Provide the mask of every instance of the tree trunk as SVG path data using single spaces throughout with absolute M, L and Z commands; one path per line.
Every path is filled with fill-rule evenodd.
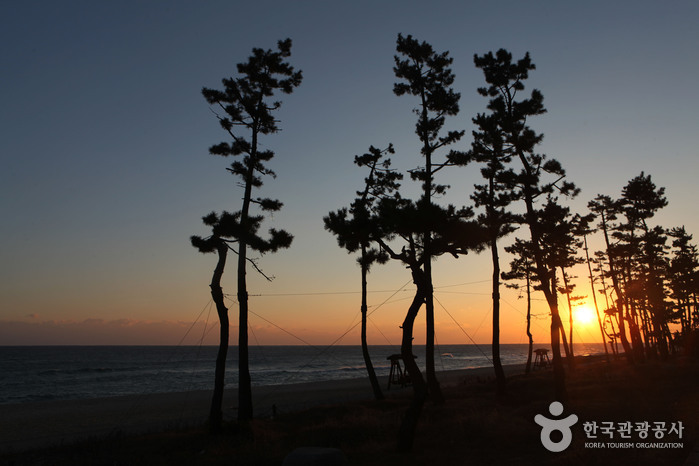
M 618 317 L 618 315 L 614 313 L 608 313 L 610 309 L 609 298 L 607 292 L 607 288 L 605 280 L 605 275 L 602 269 L 602 264 L 600 259 L 600 278 L 602 285 L 602 289 L 605 299 L 606 310 L 605 311 L 605 315 L 608 315 L 611 327 L 612 327 L 612 337 L 606 332 L 604 324 L 602 324 L 603 334 L 608 336 L 610 339 L 610 345 L 612 349 L 612 352 L 615 358 L 619 357 L 618 342 L 617 337 L 618 333 L 614 325 L 614 319 Z M 605 318 L 601 319 L 604 322 Z
M 238 291 L 237 295 L 239 303 L 239 341 L 238 345 L 239 357 L 239 376 L 238 399 L 238 420 L 244 422 L 251 420 L 253 416 L 252 394 L 251 387 L 251 378 L 249 368 L 248 324 L 248 295 L 246 286 L 245 253 L 245 247 L 241 244 L 238 260 Z
M 554 384 L 555 395 L 557 400 L 561 402 L 567 401 L 567 392 L 565 384 L 565 372 L 560 352 L 560 333 L 559 328 L 562 328 L 562 326 L 558 312 L 557 303 L 554 301 L 549 303 L 550 308 L 555 309 L 555 313 L 552 312 L 551 324 L 550 335 L 551 333 L 552 356 Z M 556 299 L 554 294 L 553 300 Z
M 562 343 L 566 357 L 566 361 L 572 370 L 574 365 L 572 354 L 566 336 L 565 330 L 559 313 L 558 319 L 559 325 L 559 330 Z M 551 269 L 553 274 L 550 286 L 551 286 L 551 292 L 556 300 L 557 303 L 557 291 L 556 282 L 555 269 Z
M 681 333 L 684 334 L 687 330 L 686 312 L 689 304 L 687 300 L 683 299 L 678 299 L 678 305 L 680 318 L 681 328 Z
M 619 327 L 619 334 L 622 345 L 624 349 L 625 355 L 629 363 L 633 364 L 635 360 L 633 350 L 628 340 L 626 333 L 626 320 L 624 311 L 625 307 L 623 301 L 617 297 L 616 305 L 617 303 L 617 320 Z M 616 296 L 619 296 L 618 292 Z
M 665 330 L 666 324 L 661 316 L 657 315 L 657 310 L 652 310 L 652 317 L 655 336 L 656 341 L 656 345 L 660 354 L 661 360 L 665 361 L 669 356 L 669 349 Z
M 625 298 L 626 316 L 626 321 L 629 326 L 629 331 L 631 338 L 631 344 L 634 354 L 635 360 L 642 361 L 645 359 L 644 353 L 643 340 L 641 336 L 640 330 L 636 320 L 637 317 L 635 308 L 634 299 L 629 299 L 627 295 Z M 623 286 L 627 287 L 626 278 Z
M 383 400 L 384 398 L 369 354 L 367 340 L 367 312 L 368 308 L 367 303 L 367 266 L 364 259 L 366 255 L 366 248 L 363 244 L 362 247 L 361 280 L 362 280 L 361 299 L 361 339 L 362 353 L 372 388 L 376 400 Z
M 614 255 L 612 251 L 604 212 L 601 212 L 601 224 L 606 247 L 611 279 L 613 288 L 616 295 L 616 300 L 619 329 L 619 335 L 627 360 L 630 364 L 634 364 L 634 357 L 632 349 L 628 341 L 626 334 L 622 301 L 623 297 L 620 291 L 619 281 L 615 264 Z
M 429 395 L 433 403 L 440 404 L 444 403 L 444 399 L 439 382 L 436 376 L 434 346 L 435 339 L 434 322 L 434 306 L 433 289 L 431 277 L 431 267 L 427 267 L 426 263 L 425 279 L 427 282 L 425 297 L 426 319 L 426 375 Z
M 547 268 L 544 263 L 541 250 L 540 239 L 533 202 L 532 186 L 525 185 L 523 190 L 526 209 L 526 220 L 530 231 L 532 242 L 532 250 L 535 261 L 535 272 L 546 298 L 551 314 L 551 328 L 550 328 L 554 374 L 554 387 L 557 400 L 563 402 L 567 400 L 567 392 L 565 382 L 565 370 L 562 363 L 560 349 L 559 327 L 562 328 L 555 289 L 551 289 L 548 279 Z M 532 169 L 521 151 L 518 155 L 529 178 L 533 176 Z
M 574 352 L 573 341 L 574 337 L 573 332 L 573 324 L 574 320 L 570 293 L 572 292 L 569 288 L 567 276 L 564 270 L 562 268 L 562 274 L 565 288 L 567 292 L 566 294 L 567 302 L 569 309 L 569 354 L 571 358 L 571 362 L 574 358 Z
M 656 335 L 653 329 L 654 327 L 651 322 L 651 318 L 648 311 L 647 306 L 643 306 L 640 311 L 641 323 L 640 329 L 645 345 L 645 354 L 647 358 L 651 358 L 655 356 L 655 348 L 657 344 L 657 340 Z
M 433 227 L 431 221 L 427 221 L 423 233 L 423 266 L 425 286 L 426 328 L 426 376 L 429 393 L 433 402 L 437 404 L 445 403 L 442 391 L 436 376 L 434 349 L 435 334 L 434 323 L 434 305 L 432 271 L 432 247 L 431 236 Z M 430 144 L 427 129 L 429 120 L 427 111 L 428 107 L 424 87 L 421 92 L 421 115 L 423 132 L 417 132 L 423 144 L 422 151 L 425 157 L 425 179 L 423 187 L 423 208 L 429 220 L 431 216 L 433 175 L 432 170 L 432 154 L 434 150 Z
M 567 340 L 565 330 L 559 315 L 559 329 L 564 350 L 566 356 L 566 360 L 570 368 L 572 369 L 574 364 L 572 354 L 570 350 L 570 347 Z
M 649 302 L 650 311 L 656 343 L 662 360 L 666 360 L 669 356 L 669 348 L 666 331 L 665 333 L 666 323 L 666 319 L 664 315 L 665 311 L 664 296 L 661 282 L 658 278 L 656 269 L 651 258 L 649 258 L 648 275 L 648 282 L 650 283 Z
M 618 335 L 618 333 L 614 325 L 614 323 L 615 315 L 611 314 L 613 315 L 609 315 L 609 319 L 614 337 L 612 341 L 610 341 L 610 345 L 612 348 L 613 353 L 617 358 L 619 355 L 618 344 L 616 335 Z
M 424 285 L 426 320 L 426 375 L 429 394 L 432 401 L 437 404 L 445 403 L 439 382 L 436 376 L 434 346 L 435 340 L 434 317 L 434 302 L 432 276 L 431 251 L 431 233 L 428 229 L 423 236 L 424 257 L 423 261 L 424 279 Z M 429 211 L 431 203 L 429 197 L 426 197 L 426 209 Z
M 241 234 L 239 238 L 237 281 L 238 288 L 237 297 L 239 304 L 239 339 L 238 343 L 239 359 L 238 415 L 238 420 L 244 424 L 253 418 L 253 411 L 251 381 L 249 366 L 248 314 L 249 314 L 247 285 L 246 278 L 247 254 L 247 244 L 248 240 L 246 236 L 248 227 L 252 188 L 257 150 L 257 127 L 255 122 L 252 132 L 252 149 L 250 155 L 252 160 L 249 164 L 244 190 L 243 205 L 241 211 L 240 222 Z
M 496 390 L 498 398 L 504 396 L 506 389 L 506 380 L 500 357 L 500 330 L 499 326 L 500 318 L 500 301 L 499 286 L 500 272 L 499 259 L 497 245 L 497 239 L 494 235 L 490 241 L 492 261 L 493 263 L 492 286 L 492 301 L 493 305 L 492 326 L 492 351 L 493 363 L 496 380 Z
M 542 286 L 551 314 L 551 322 L 550 331 L 552 351 L 552 356 L 554 387 L 556 399 L 561 402 L 567 401 L 567 392 L 565 382 L 565 371 L 560 350 L 560 336 L 563 329 L 560 317 L 555 289 L 551 290 L 547 281 L 543 278 Z M 539 273 L 540 277 L 545 277 L 546 273 Z
M 229 325 L 228 310 L 225 305 L 223 291 L 221 285 L 221 279 L 224 271 L 227 255 L 227 245 L 220 239 L 217 246 L 218 262 L 213 274 L 210 286 L 211 290 L 211 294 L 216 307 L 220 323 L 220 339 L 216 362 L 214 387 L 209 416 L 209 428 L 211 433 L 219 433 L 222 428 L 222 404 L 225 380 L 224 381 L 229 340 Z
M 529 342 L 527 363 L 526 364 L 525 374 L 529 374 L 531 370 L 531 366 L 533 347 L 533 337 L 531 331 L 531 297 L 530 276 L 528 270 L 526 273 L 526 281 L 527 303 L 527 324 L 526 331 L 528 338 Z
M 427 396 L 427 387 L 414 357 L 412 346 L 414 322 L 420 308 L 425 301 L 424 291 L 416 279 L 417 290 L 402 326 L 403 333 L 402 334 L 401 355 L 413 387 L 413 398 L 409 407 L 404 416 L 399 429 L 398 444 L 398 450 L 401 452 L 407 452 L 411 450 L 414 442 L 415 431 L 420 415 L 423 406 Z M 422 281 L 422 277 L 417 277 L 415 271 L 412 276 Z
M 589 275 L 594 305 L 599 326 L 605 351 L 606 358 L 607 362 L 610 362 L 610 358 L 607 346 L 605 333 L 599 311 L 599 309 L 594 286 L 594 278 L 590 260 L 588 247 L 587 242 L 587 235 L 583 235 L 584 244 L 584 248 Z

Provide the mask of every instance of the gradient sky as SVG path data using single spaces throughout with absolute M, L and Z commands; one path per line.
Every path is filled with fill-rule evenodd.
M 291 249 L 261 259 L 263 271 L 277 278 L 271 284 L 250 272 L 251 311 L 252 342 L 329 344 L 358 322 L 359 269 L 323 227 L 322 216 L 350 203 L 365 174 L 353 166 L 353 155 L 394 142 L 396 168 L 409 169 L 421 164 L 414 128 L 413 99 L 393 96 L 393 56 L 398 32 L 430 42 L 438 51 L 449 50 L 454 59 L 455 89 L 462 94 L 460 115 L 448 121 L 449 128 L 472 130 L 471 118 L 487 104 L 475 91 L 483 83 L 482 72 L 473 66 L 472 56 L 505 47 L 518 59 L 528 50 L 537 67 L 526 86 L 542 90 L 548 113 L 529 122 L 546 137 L 539 151 L 559 159 L 583 192 L 570 205 L 580 211 L 598 192 L 618 197 L 624 184 L 643 170 L 665 189 L 670 205 L 654 220 L 666 227 L 685 225 L 690 233 L 699 233 L 697 129 L 699 6 L 696 1 L 589 1 L 585 2 L 457 1 L 135 2 L 5 2 L 0 13 L 0 154 L 3 162 L 0 172 L 0 344 L 178 344 L 195 321 L 184 343 L 216 342 L 215 318 L 208 287 L 216 257 L 200 254 L 189 245 L 189 235 L 208 233 L 200 218 L 212 210 L 238 210 L 242 193 L 226 169 L 231 161 L 209 155 L 207 147 L 226 139 L 199 90 L 219 86 L 256 47 L 272 48 L 280 38 L 293 38 L 291 63 L 305 75 L 295 94 L 282 97 L 281 132 L 262 141 L 277 153 L 270 165 L 279 178 L 267 180 L 260 195 L 280 198 L 286 206 L 264 225 L 287 229 L 296 236 Z M 490 341 L 489 254 L 435 263 L 438 343 L 484 343 Z M 373 269 L 369 284 L 372 310 L 369 338 L 375 344 L 399 344 L 399 330 L 412 290 L 407 271 L 394 264 Z M 503 342 L 525 343 L 525 302 L 509 290 L 503 294 Z M 463 204 L 480 176 L 475 166 L 440 173 L 438 180 L 452 185 L 447 201 Z M 535 341 L 547 342 L 548 320 L 544 314 L 534 321 Z M 234 266 L 229 266 L 223 282 L 225 291 L 234 295 Z M 599 334 L 581 327 L 575 341 L 597 341 Z M 339 342 L 357 345 L 358 326 Z M 579 292 L 589 294 L 584 271 L 580 271 Z M 420 326 L 415 341 L 425 341 Z

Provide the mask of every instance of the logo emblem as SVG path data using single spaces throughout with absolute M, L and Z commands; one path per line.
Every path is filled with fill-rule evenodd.
M 577 415 L 573 414 L 561 419 L 551 419 L 538 413 L 534 419 L 536 423 L 542 427 L 540 438 L 543 445 L 546 449 L 552 452 L 560 452 L 568 448 L 572 440 L 572 433 L 571 428 L 578 420 Z M 549 406 L 549 411 L 552 416 L 557 417 L 563 413 L 563 406 L 559 401 L 554 401 Z M 560 431 L 562 435 L 562 439 L 557 442 L 552 441 L 551 434 L 555 431 Z

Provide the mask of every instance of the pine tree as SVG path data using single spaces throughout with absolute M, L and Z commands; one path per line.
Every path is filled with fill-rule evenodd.
M 648 334 L 652 334 L 653 346 L 659 350 L 661 357 L 667 358 L 669 349 L 667 319 L 668 312 L 664 297 L 664 287 L 662 276 L 664 249 L 667 238 L 663 229 L 659 227 L 651 228 L 647 221 L 654 216 L 657 211 L 667 205 L 667 200 L 664 195 L 664 187 L 657 188 L 650 177 L 641 172 L 639 176 L 633 178 L 624 186 L 619 202 L 626 221 L 617 237 L 627 245 L 631 253 L 628 257 L 636 259 L 635 263 L 629 262 L 628 274 L 637 284 L 636 289 L 645 288 L 645 296 L 632 300 L 632 337 L 640 340 L 638 325 L 633 319 L 639 312 L 646 331 L 646 342 L 648 348 Z
M 568 281 L 566 270 L 573 262 L 573 242 L 570 209 L 560 204 L 558 199 L 549 195 L 546 202 L 537 213 L 537 227 L 541 240 L 541 252 L 543 261 L 550 272 L 549 285 L 555 298 L 557 292 L 566 295 L 568 302 L 571 331 L 572 329 L 572 306 L 570 296 L 572 289 Z M 574 355 L 563 326 L 561 322 L 559 330 L 565 353 L 567 362 L 572 370 L 574 364 Z M 560 280 L 558 273 L 559 269 L 561 273 Z M 559 286 L 562 280 L 564 286 Z
M 278 101 L 269 101 L 279 91 L 289 94 L 301 83 L 302 73 L 294 69 L 286 60 L 291 54 L 291 39 L 278 42 L 276 51 L 254 48 L 247 62 L 236 65 L 239 77 L 222 79 L 223 91 L 203 87 L 202 94 L 217 115 L 220 125 L 232 140 L 211 146 L 209 150 L 212 155 L 243 157 L 234 161 L 228 170 L 240 179 L 244 191 L 241 210 L 227 216 L 226 234 L 237 244 L 238 265 L 237 274 L 237 297 L 239 305 L 239 358 L 238 419 L 244 422 L 250 420 L 253 414 L 251 382 L 248 355 L 248 298 L 246 274 L 247 264 L 251 264 L 260 272 L 255 263 L 248 255 L 249 249 L 262 254 L 289 247 L 293 236 L 282 230 L 269 229 L 269 239 L 263 238 L 257 233 L 265 216 L 251 214 L 251 208 L 254 204 L 264 212 L 277 212 L 282 206 L 281 201 L 265 198 L 253 198 L 252 189 L 262 187 L 262 175 L 275 176 L 274 172 L 264 165 L 274 157 L 273 151 L 261 149 L 260 136 L 276 133 L 279 129 L 273 114 L 282 104 Z M 217 367 L 221 364 L 217 359 Z
M 381 150 L 371 146 L 368 152 L 360 156 L 355 156 L 355 164 L 360 167 L 369 167 L 369 174 L 365 180 L 365 189 L 357 192 L 358 198 L 353 201 L 349 209 L 344 208 L 334 212 L 330 212 L 324 219 L 325 228 L 337 236 L 338 244 L 350 253 L 360 251 L 360 256 L 357 260 L 361 270 L 361 343 L 363 356 L 374 394 L 376 399 L 380 400 L 384 398 L 378 382 L 368 350 L 366 330 L 367 324 L 367 276 L 372 264 L 377 263 L 385 263 L 390 258 L 383 250 L 373 244 L 373 239 L 377 234 L 375 211 L 377 201 L 391 195 L 399 188 L 398 182 L 403 176 L 390 169 L 390 159 L 382 159 L 386 153 L 394 153 L 393 148 L 391 144 L 386 150 Z
M 617 331 L 619 314 L 614 305 L 610 304 L 610 292 L 614 287 L 607 285 L 606 280 L 609 276 L 609 272 L 605 269 L 606 255 L 605 251 L 595 251 L 592 263 L 594 266 L 592 270 L 599 277 L 601 285 L 596 291 L 604 296 L 605 306 L 603 313 L 602 323 L 603 337 L 609 340 L 612 352 L 615 356 L 619 356 L 618 342 L 620 338 L 619 332 Z M 611 332 L 607 328 L 607 323 L 611 328 Z M 613 324 L 616 320 L 617 325 Z
M 504 248 L 506 252 L 511 253 L 514 257 L 510 263 L 510 270 L 501 274 L 502 280 L 525 280 L 525 286 L 527 306 L 526 323 L 527 321 L 526 332 L 529 344 L 528 347 L 528 355 L 525 370 L 525 374 L 529 374 L 531 370 L 531 366 L 533 347 L 533 336 L 531 332 L 531 309 L 532 281 L 534 273 L 534 268 L 530 242 L 516 238 L 513 244 Z M 505 287 L 520 289 L 520 284 L 506 284 Z
M 492 342 L 491 346 L 498 396 L 503 396 L 505 392 L 506 380 L 500 356 L 500 270 L 498 240 L 515 230 L 516 217 L 507 209 L 514 199 L 515 194 L 509 187 L 514 174 L 507 166 L 511 161 L 512 154 L 505 149 L 504 136 L 494 114 L 487 115 L 480 113 L 472 121 L 478 128 L 472 133 L 474 139 L 469 152 L 465 154 L 452 151 L 449 155 L 449 161 L 457 165 L 465 165 L 471 162 L 483 164 L 480 172 L 486 184 L 477 184 L 471 198 L 477 207 L 483 207 L 485 212 L 479 215 L 478 220 L 486 228 L 493 267 L 492 280 Z
M 421 153 L 424 158 L 424 165 L 411 171 L 412 179 L 421 181 L 423 190 L 421 198 L 416 205 L 424 220 L 422 233 L 422 265 L 425 283 L 426 333 L 426 373 L 431 397 L 438 403 L 443 401 L 443 396 L 435 374 L 434 355 L 434 305 L 432 275 L 432 260 L 436 255 L 433 243 L 435 208 L 432 196 L 445 193 L 447 186 L 434 183 L 434 174 L 449 164 L 436 162 L 434 158 L 438 150 L 459 141 L 465 131 L 450 131 L 443 135 L 442 131 L 446 116 L 458 115 L 460 94 L 455 92 L 452 88 L 454 77 L 450 67 L 453 61 L 448 52 L 438 53 L 426 42 L 420 42 L 409 35 L 405 37 L 399 33 L 397 42 L 394 71 L 396 77 L 402 81 L 394 84 L 394 93 L 398 96 L 409 95 L 418 97 L 420 103 L 414 110 L 418 118 L 414 129 L 421 143 Z
M 583 238 L 582 243 L 585 254 L 585 258 L 584 260 L 588 269 L 590 284 L 594 306 L 601 334 L 607 362 L 610 362 L 609 351 L 608 352 L 606 333 L 605 335 L 604 326 L 600 313 L 596 294 L 595 285 L 596 278 L 593 272 L 592 263 L 593 261 L 589 253 L 587 237 L 595 231 L 589 226 L 595 217 L 593 213 L 582 217 L 576 216 L 576 226 L 575 224 L 576 235 Z
M 670 285 L 672 295 L 676 302 L 676 314 L 679 318 L 683 336 L 699 325 L 699 319 L 697 319 L 697 272 L 699 268 L 699 254 L 696 246 L 690 243 L 692 237 L 683 226 L 671 229 L 669 235 L 673 238 L 672 247 L 674 248 L 672 257 L 669 265 Z
M 416 288 L 415 294 L 401 326 L 402 330 L 401 355 L 412 383 L 414 396 L 401 424 L 399 432 L 399 450 L 406 451 L 411 449 L 418 420 L 428 393 L 428 387 L 414 358 L 413 347 L 413 333 L 415 320 L 422 305 L 426 303 L 428 294 L 431 289 L 424 267 L 425 252 L 423 231 L 425 219 L 424 211 L 414 202 L 397 195 L 380 200 L 376 213 L 378 229 L 374 238 L 391 259 L 399 261 L 409 269 Z M 470 219 L 473 215 L 472 210 L 467 208 L 457 209 L 451 205 L 444 208 L 433 205 L 428 220 L 428 225 L 433 234 L 431 238 L 432 256 L 436 257 L 445 254 L 450 254 L 455 257 L 466 254 L 470 251 L 480 251 L 485 243 L 486 237 L 480 224 Z
M 626 358 L 629 363 L 635 363 L 634 354 L 628 339 L 626 330 L 627 316 L 625 304 L 626 300 L 623 293 L 622 283 L 620 273 L 620 259 L 617 248 L 612 244 L 612 237 L 614 226 L 612 222 L 616 221 L 620 211 L 619 203 L 613 200 L 608 196 L 598 194 L 596 198 L 588 203 L 588 208 L 599 220 L 598 227 L 602 231 L 605 242 L 608 269 L 607 273 L 611 279 L 613 288 L 616 298 L 614 306 L 610 310 L 616 317 L 619 329 L 618 335 L 623 347 Z
M 226 232 L 221 231 L 220 218 L 213 212 L 203 218 L 204 224 L 212 228 L 212 234 L 205 239 L 195 235 L 190 238 L 191 244 L 202 253 L 217 253 L 218 261 L 213 273 L 210 286 L 212 298 L 216 306 L 220 327 L 220 334 L 215 373 L 214 390 L 209 415 L 209 427 L 212 433 L 216 433 L 221 430 L 222 414 L 222 404 L 226 362 L 229 343 L 229 324 L 228 309 L 225 305 L 224 296 L 221 281 L 225 268 L 229 247 L 223 236 Z
M 562 326 L 559 313 L 555 287 L 553 283 L 554 271 L 543 260 L 541 233 L 539 229 L 535 203 L 541 195 L 557 191 L 565 195 L 575 195 L 578 191 L 572 183 L 564 181 L 565 172 L 560 163 L 554 159 L 548 159 L 543 155 L 535 153 L 536 146 L 541 142 L 543 135 L 535 132 L 528 126 L 529 118 L 545 113 L 541 91 L 533 90 L 529 98 L 517 100 L 517 94 L 525 89 L 523 81 L 528 78 L 528 73 L 535 68 L 528 53 L 514 64 L 512 60 L 512 54 L 501 48 L 495 55 L 491 51 L 482 56 L 474 55 L 474 64 L 483 71 L 487 86 L 477 89 L 481 95 L 490 98 L 488 108 L 503 136 L 504 142 L 503 149 L 519 162 L 521 169 L 511 180 L 511 188 L 514 192 L 513 197 L 522 199 L 525 204 L 524 220 L 530 231 L 536 278 L 541 285 L 551 312 L 551 338 L 554 372 L 554 382 L 557 399 L 566 400 L 565 374 L 561 359 L 559 333 Z M 541 180 L 544 173 L 553 177 L 553 181 Z

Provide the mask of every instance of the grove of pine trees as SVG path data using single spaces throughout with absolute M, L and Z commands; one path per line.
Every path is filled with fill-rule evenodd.
M 530 372 L 533 341 L 531 332 L 532 296 L 543 296 L 548 312 L 553 367 L 552 392 L 557 400 L 566 400 L 566 370 L 574 370 L 575 293 L 588 293 L 596 308 L 600 337 L 612 355 L 623 354 L 630 364 L 653 358 L 667 359 L 689 343 L 699 326 L 697 302 L 699 254 L 690 234 L 681 226 L 660 226 L 651 222 L 657 212 L 668 204 L 663 187 L 658 187 L 643 171 L 621 187 L 617 198 L 601 193 L 588 202 L 588 212 L 574 212 L 567 202 L 580 194 L 558 159 L 539 153 L 543 135 L 535 129 L 537 116 L 546 113 L 541 90 L 525 91 L 529 73 L 536 69 L 528 53 L 516 61 L 506 49 L 473 56 L 474 66 L 482 71 L 485 83 L 476 92 L 487 100 L 485 111 L 474 116 L 471 146 L 462 143 L 467 130 L 444 130 L 447 117 L 452 124 L 460 114 L 460 93 L 453 89 L 452 56 L 412 37 L 398 34 L 394 59 L 394 95 L 414 101 L 415 151 L 398 153 L 390 143 L 383 150 L 373 147 L 353 160 L 366 176 L 352 204 L 326 214 L 323 225 L 349 253 L 356 253 L 359 271 L 362 353 L 376 400 L 383 398 L 367 347 L 367 285 L 371 268 L 394 260 L 405 267 L 414 285 L 414 295 L 402 322 L 401 355 L 412 383 L 413 397 L 402 421 L 398 442 L 400 450 L 411 449 L 422 407 L 427 400 L 444 403 L 434 364 L 434 286 L 432 268 L 439 257 L 447 254 L 457 257 L 489 249 L 492 261 L 492 352 L 497 394 L 506 392 L 506 380 L 499 354 L 500 292 L 502 280 L 526 293 L 529 352 L 526 372 Z M 228 341 L 228 311 L 223 300 L 221 281 L 229 249 L 237 254 L 238 265 L 240 421 L 252 419 L 251 385 L 247 356 L 248 301 L 245 275 L 248 264 L 261 272 L 247 250 L 265 253 L 291 246 L 291 234 L 273 228 L 266 239 L 257 233 L 265 216 L 250 213 L 253 206 L 270 213 L 281 208 L 281 201 L 252 197 L 252 190 L 262 187 L 262 176 L 275 174 L 264 165 L 275 154 L 261 149 L 259 138 L 279 130 L 273 113 L 281 104 L 267 101 L 277 92 L 290 93 L 301 83 L 301 74 L 285 61 L 290 56 L 291 40 L 279 41 L 278 51 L 254 49 L 248 63 L 238 65 L 239 78 L 223 79 L 223 90 L 203 89 L 203 94 L 230 140 L 210 147 L 211 154 L 238 157 L 228 170 L 239 179 L 244 191 L 242 207 L 234 213 L 210 214 L 203 221 L 212 231 L 208 238 L 192 237 L 192 244 L 202 252 L 217 252 L 218 259 L 210 289 L 221 321 L 221 342 L 210 420 L 214 429 L 220 428 L 223 379 Z M 460 206 L 440 202 L 449 187 L 437 182 L 440 171 L 480 171 L 482 183 L 459 187 L 471 193 Z M 425 312 L 426 368 L 424 375 L 415 361 L 413 346 L 416 316 Z M 416 200 L 405 195 L 403 174 L 393 169 L 388 157 L 412 160 L 418 165 L 405 176 L 421 186 Z M 500 249 L 510 255 L 509 267 L 502 271 Z M 588 246 L 595 238 L 602 250 L 591 252 Z

